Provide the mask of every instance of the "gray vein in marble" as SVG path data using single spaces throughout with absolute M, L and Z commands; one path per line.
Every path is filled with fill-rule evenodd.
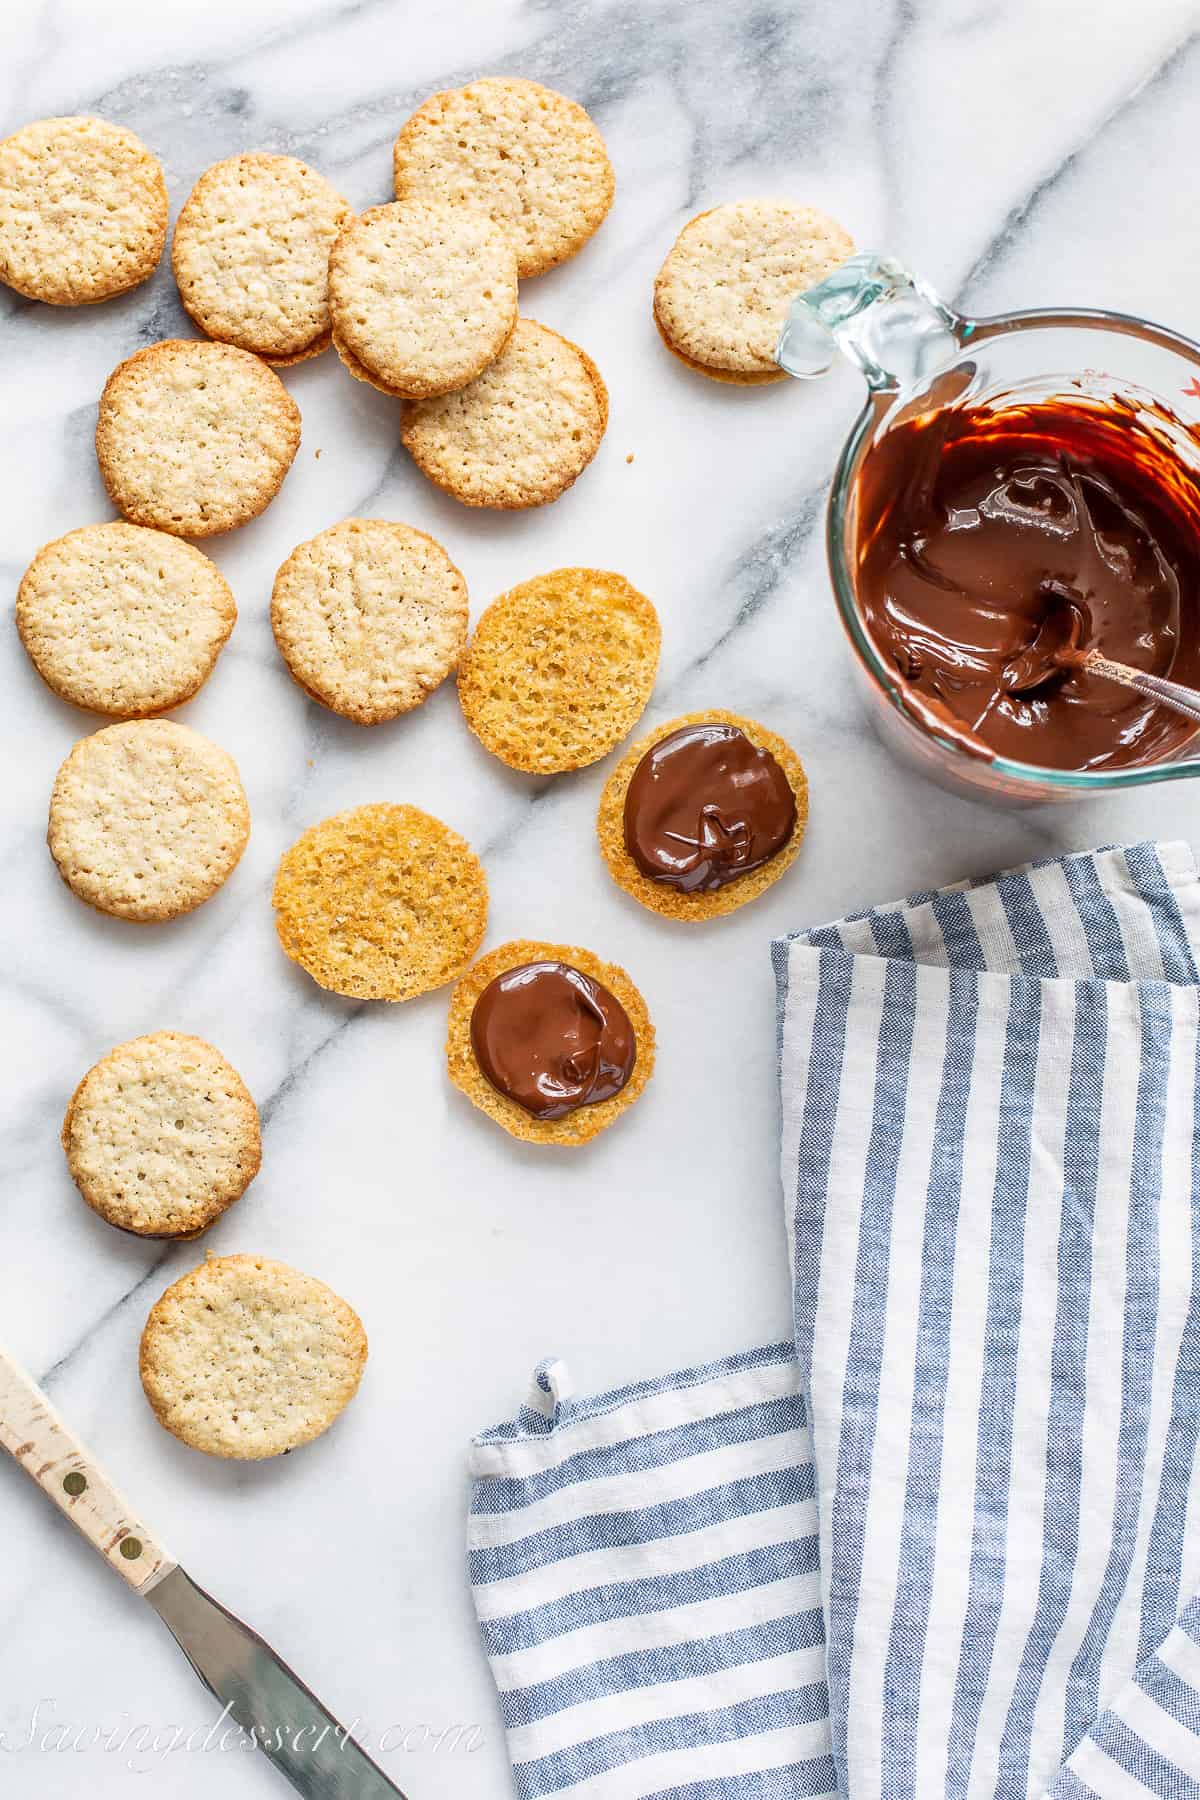
M 544 32 L 510 54 L 490 59 L 489 68 L 496 73 L 525 73 L 536 67 L 540 79 L 576 93 L 586 107 L 602 115 L 653 76 L 666 77 L 693 128 L 686 206 L 695 204 L 718 161 L 749 160 L 767 147 L 780 154 L 802 142 L 820 150 L 845 128 L 843 68 L 830 64 L 830 40 L 817 21 L 786 7 L 730 8 L 721 0 L 683 7 L 669 0 L 658 6 L 536 6 L 528 9 L 550 20 Z M 98 94 L 77 98 L 75 107 L 135 119 L 165 112 L 178 127 L 182 107 L 204 90 L 203 118 L 214 110 L 236 118 L 246 110 L 250 91 L 231 74 L 242 64 L 303 40 L 318 39 L 344 21 L 386 8 L 386 0 L 367 1 L 322 13 L 302 26 L 276 30 L 237 45 L 224 57 L 141 70 Z M 425 86 L 379 91 L 326 120 L 318 146 L 307 129 L 298 131 L 257 116 L 258 139 L 266 149 L 306 153 L 336 168 L 327 151 L 341 129 L 377 118 L 386 124 L 378 145 L 390 144 L 399 119 L 425 96 Z M 726 82 L 746 90 L 715 141 L 702 101 L 715 63 Z M 857 5 L 859 55 L 875 24 L 874 7 Z M 473 61 L 442 75 L 442 85 L 457 85 L 480 73 Z M 368 142 L 355 152 L 356 162 L 377 146 Z M 704 43 L 705 55 L 697 60 L 696 43 Z M 736 144 L 723 141 L 735 129 Z M 229 86 L 210 85 L 223 76 Z
M 1129 91 L 1116 101 L 1008 214 L 1000 228 L 989 239 L 958 286 L 957 297 L 959 303 L 1002 262 L 1015 243 L 1034 224 L 1042 204 L 1075 171 L 1084 157 L 1101 143 L 1113 126 L 1127 119 L 1181 72 L 1200 43 L 1200 31 L 1191 31 Z
M 40 1385 L 50 1391 L 57 1380 L 68 1371 L 78 1357 L 110 1323 L 114 1321 L 124 1310 L 161 1272 L 177 1253 L 179 1245 L 172 1243 L 162 1248 L 129 1289 L 120 1294 L 60 1355 L 51 1367 L 38 1378 Z
M 343 1036 L 364 1013 L 369 1003 L 364 1000 L 354 1003 L 306 1053 L 299 1062 L 290 1067 L 259 1107 L 261 1125 L 265 1134 L 280 1106 L 292 1096 L 314 1066 Z
M 765 609 L 777 595 L 797 553 L 804 548 L 823 518 L 828 481 L 797 499 L 790 517 L 770 526 L 738 554 L 725 580 L 738 592 L 736 612 L 727 626 L 679 672 L 671 686 L 678 686 L 709 663 L 741 629 Z
M 898 74 L 900 62 L 917 19 L 914 0 L 895 0 L 891 28 L 876 67 L 873 115 L 880 149 L 879 162 L 882 183 L 886 199 L 886 216 L 890 220 L 899 214 L 902 191 L 898 137 L 896 126 L 896 95 L 905 91 Z M 890 234 L 890 225 L 884 227 L 884 242 Z

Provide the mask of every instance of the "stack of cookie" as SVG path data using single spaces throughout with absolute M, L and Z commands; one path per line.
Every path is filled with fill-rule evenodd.
M 415 463 L 429 479 L 465 504 L 513 509 L 545 504 L 569 487 L 593 457 L 607 424 L 607 390 L 592 360 L 579 347 L 535 320 L 518 317 L 518 283 L 571 257 L 599 227 L 611 204 L 615 180 L 601 135 L 582 107 L 533 81 L 492 77 L 431 97 L 399 132 L 394 149 L 395 203 L 370 209 L 344 227 L 333 246 L 328 270 L 333 344 L 351 374 L 407 401 L 400 434 Z
M 595 453 L 607 421 L 607 392 L 587 353 L 544 325 L 518 316 L 518 282 L 556 265 L 579 249 L 601 223 L 612 201 L 613 174 L 600 133 L 581 106 L 532 81 L 494 77 L 433 97 L 417 110 L 395 140 L 393 202 L 354 215 L 348 203 L 320 175 L 294 158 L 258 154 L 233 157 L 204 172 L 180 213 L 173 242 L 173 268 L 185 309 L 210 339 L 278 365 L 306 359 L 332 344 L 352 376 L 406 402 L 400 435 L 423 474 L 466 504 L 510 509 L 545 504 L 570 486 Z M 162 507 L 156 523 L 194 533 L 194 525 Z M 109 481 L 114 500 L 129 516 L 124 493 Z M 209 503 L 205 517 L 235 523 Z

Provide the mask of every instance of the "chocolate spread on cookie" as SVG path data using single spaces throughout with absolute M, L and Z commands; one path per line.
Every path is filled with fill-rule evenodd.
M 866 458 L 857 483 L 860 535 L 856 587 L 864 624 L 907 686 L 913 710 L 925 724 L 975 751 L 1065 770 L 1100 769 L 1158 760 L 1177 751 L 1196 731 L 1188 719 L 1080 666 L 1089 651 L 1192 685 L 1200 685 L 1200 487 L 1169 439 L 1185 427 L 1149 402 L 1095 401 L 1080 394 L 1020 405 L 947 407 L 912 417 L 888 431 Z
M 716 721 L 683 726 L 660 740 L 645 754 L 630 780 L 624 807 L 624 837 L 629 856 L 646 877 L 687 892 L 712 892 L 768 861 L 786 845 L 796 827 L 796 800 L 785 773 L 770 752 L 754 745 L 738 727 Z
M 480 995 L 473 1010 L 470 1028 L 472 1047 L 480 1069 L 492 1086 L 539 1120 L 552 1120 L 616 1095 L 630 1079 L 636 1060 L 636 1039 L 630 1019 L 615 996 L 595 980 L 566 963 L 548 960 L 521 965 L 501 973 Z

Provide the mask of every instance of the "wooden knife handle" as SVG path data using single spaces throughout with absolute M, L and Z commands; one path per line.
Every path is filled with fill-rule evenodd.
M 0 1443 L 82 1534 L 136 1591 L 146 1593 L 176 1566 L 174 1559 L 147 1531 L 86 1448 L 72 1435 L 44 1393 L 15 1361 L 0 1348 Z

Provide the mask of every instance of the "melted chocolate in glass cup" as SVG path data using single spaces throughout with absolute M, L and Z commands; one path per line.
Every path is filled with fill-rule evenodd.
M 1155 419 L 1152 404 L 1094 400 L 1080 393 L 1026 404 L 951 406 L 914 415 L 885 433 L 866 457 L 857 481 L 861 525 L 855 587 L 864 622 L 883 654 L 890 658 L 925 721 L 975 751 L 1063 770 L 1106 769 L 1161 760 L 1176 754 L 1197 730 L 1187 718 L 1078 665 L 1088 650 L 1186 684 L 1200 687 L 1200 487 Z M 1181 424 L 1161 410 L 1162 426 L 1181 432 Z

